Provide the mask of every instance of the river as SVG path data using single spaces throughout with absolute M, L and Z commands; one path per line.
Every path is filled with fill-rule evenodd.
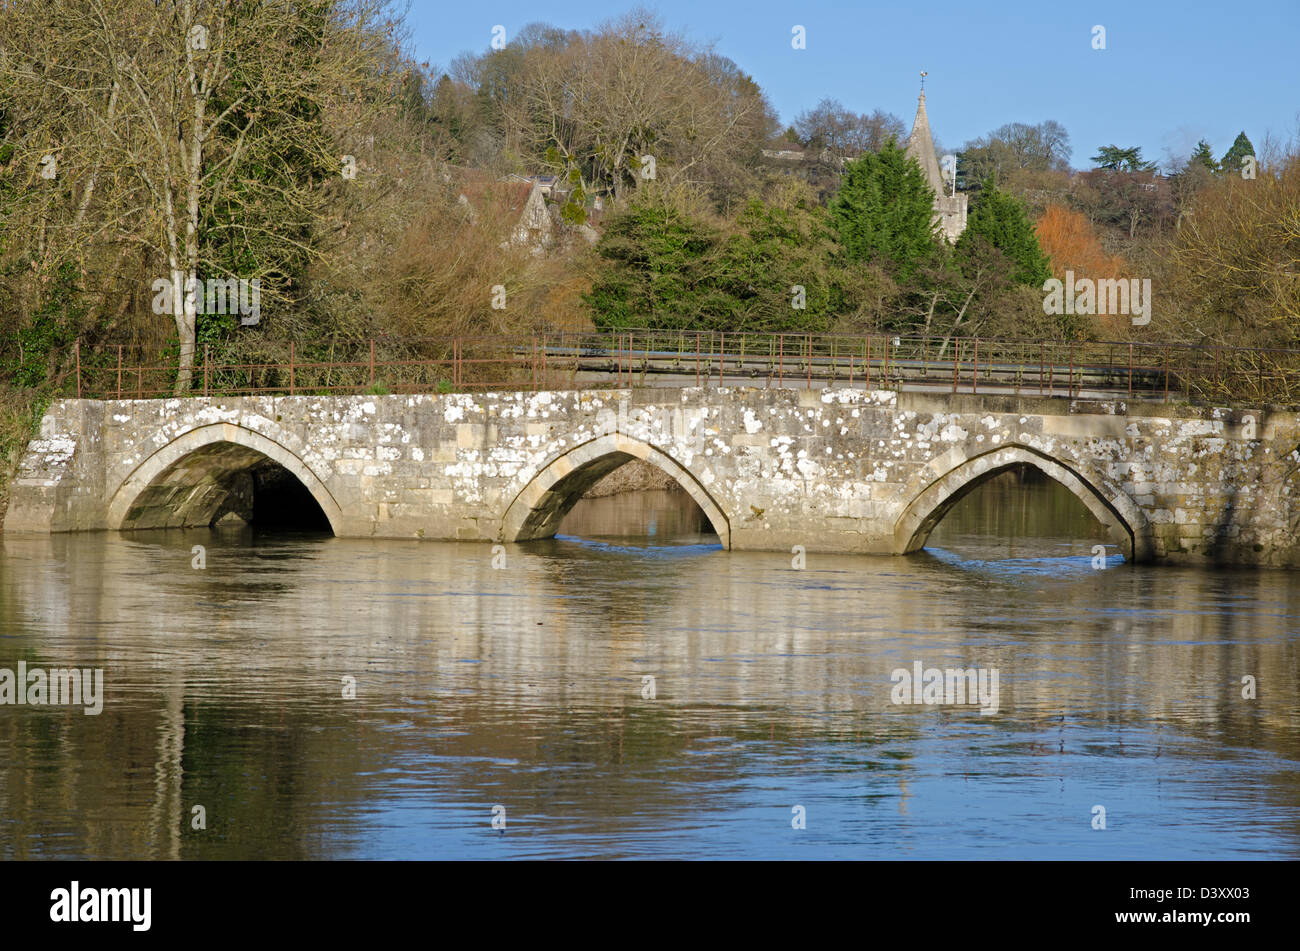
M 1296 698 L 1300 589 L 1295 574 L 1126 565 L 1111 545 L 1103 568 L 1093 567 L 1102 527 L 1059 485 L 1004 476 L 985 485 L 950 512 L 921 553 L 901 558 L 808 554 L 724 552 L 684 492 L 645 492 L 581 501 L 553 540 L 508 546 L 340 539 L 321 533 L 235 529 L 0 537 L 0 668 L 102 668 L 102 713 L 87 715 L 81 706 L 0 705 L 0 858 L 29 858 L 999 858 L 1300 858 L 1300 705 Z M 997 712 L 966 703 L 896 703 L 895 673 L 919 666 L 997 671 Z

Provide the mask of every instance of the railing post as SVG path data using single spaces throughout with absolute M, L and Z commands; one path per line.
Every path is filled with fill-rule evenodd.
M 1132 398 L 1133 386 L 1133 344 L 1131 341 L 1129 345 L 1128 370 L 1128 395 L 1130 399 Z
M 121 398 L 122 382 L 122 346 L 118 344 L 117 377 L 117 388 L 116 397 L 119 401 Z
M 375 343 L 373 337 L 369 340 L 369 385 L 373 388 L 375 381 Z
M 295 342 L 291 340 L 290 345 L 290 360 L 289 364 L 290 374 L 290 395 L 294 395 L 295 389 Z
M 958 392 L 959 384 L 959 371 L 960 363 L 959 359 L 960 349 L 960 337 L 953 339 L 954 350 L 953 351 L 953 384 L 952 391 L 954 395 Z
M 972 388 L 972 393 L 977 395 L 978 389 L 979 341 L 977 336 L 973 342 L 973 365 Z
M 725 356 L 725 331 L 719 333 L 719 387 L 724 386 Z
M 870 359 L 871 335 L 868 333 L 866 344 L 866 389 L 869 391 L 871 387 L 871 363 Z
M 1070 359 L 1068 385 L 1069 398 L 1074 399 L 1073 375 L 1074 365 L 1074 344 L 1071 340 L 1069 351 Z
M 696 331 L 695 356 L 696 382 L 697 387 L 701 385 L 700 376 L 700 332 Z
M 74 347 L 76 367 L 76 386 L 77 398 L 80 399 L 82 395 L 81 373 L 80 354 L 80 343 L 78 338 L 74 343 Z
M 1166 344 L 1164 348 L 1165 362 L 1165 382 L 1164 397 L 1165 401 L 1168 401 L 1169 384 L 1169 354 L 1168 345 Z
M 203 385 L 203 393 L 206 398 L 209 394 L 209 344 L 205 341 L 204 348 L 204 362 Z
M 778 386 L 783 388 L 783 342 L 784 334 L 778 334 L 778 347 L 779 367 Z

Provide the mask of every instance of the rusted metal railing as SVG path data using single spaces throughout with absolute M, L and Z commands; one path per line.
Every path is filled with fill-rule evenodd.
M 258 358 L 234 357 L 222 344 L 205 344 L 187 395 L 219 395 L 450 392 L 601 388 L 643 386 L 882 387 L 944 392 L 1136 399 L 1254 400 L 1285 404 L 1300 402 L 1300 351 L 1213 347 L 1168 343 L 1014 340 L 886 334 L 862 335 L 765 334 L 737 332 L 628 330 L 615 333 L 545 333 L 529 337 L 377 338 L 309 345 L 294 342 Z M 178 373 L 176 348 L 148 350 L 137 344 L 75 346 L 76 394 L 96 398 L 158 398 L 174 395 Z

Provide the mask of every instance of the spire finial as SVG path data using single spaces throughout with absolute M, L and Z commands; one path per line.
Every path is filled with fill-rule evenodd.
M 924 96 L 925 79 L 928 73 L 924 70 L 920 72 L 921 82 L 921 93 L 922 99 Z

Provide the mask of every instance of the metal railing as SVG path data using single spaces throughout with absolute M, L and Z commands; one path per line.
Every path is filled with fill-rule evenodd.
M 608 333 L 550 333 L 524 337 L 386 338 L 316 343 L 307 351 L 290 342 L 286 351 L 254 359 L 233 357 L 223 346 L 199 346 L 187 395 L 415 393 L 710 385 L 782 387 L 840 386 L 959 393 L 1162 399 L 1245 400 L 1292 404 L 1300 397 L 1300 351 L 1130 342 L 1066 342 L 895 335 L 774 334 L 639 330 Z M 77 396 L 111 399 L 142 399 L 174 396 L 178 370 L 176 349 L 149 351 L 133 345 L 107 345 L 85 354 L 78 343 L 76 357 Z

